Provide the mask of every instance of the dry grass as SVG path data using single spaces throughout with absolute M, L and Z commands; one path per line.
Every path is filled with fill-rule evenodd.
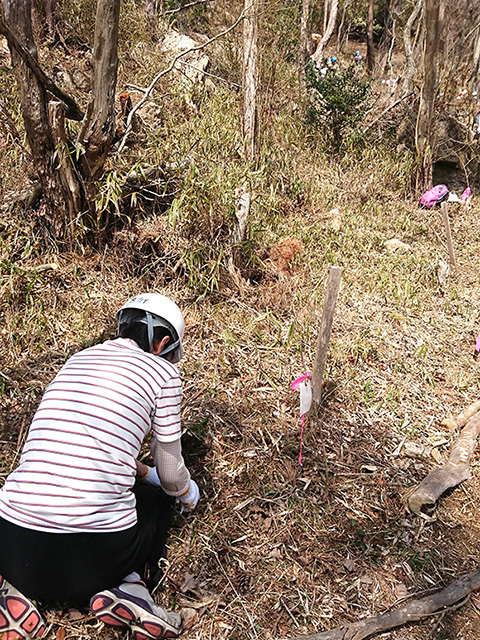
M 182 367 L 185 381 L 184 444 L 186 458 L 204 496 L 196 514 L 177 518 L 171 538 L 165 579 L 158 595 L 163 604 L 189 609 L 188 638 L 273 638 L 311 632 L 380 612 L 407 596 L 438 588 L 475 566 L 480 532 L 475 523 L 478 482 L 476 476 L 443 500 L 433 521 L 414 518 L 405 511 L 406 494 L 449 450 L 453 437 L 439 423 L 478 397 L 478 366 L 471 357 L 477 329 L 479 249 L 475 233 L 479 207 L 450 209 L 458 263 L 444 291 L 436 280 L 437 257 L 446 255 L 439 212 L 424 212 L 402 198 L 383 203 L 373 194 L 364 205 L 351 189 L 347 206 L 341 206 L 343 225 L 339 232 L 328 229 L 328 212 L 314 207 L 299 219 L 294 212 L 283 219 L 277 235 L 286 227 L 302 241 L 303 252 L 294 256 L 292 268 L 225 296 L 196 300 L 191 290 L 179 284 L 166 286 L 163 274 L 131 277 L 118 267 L 115 257 L 66 255 L 27 259 L 17 271 L 3 267 L 1 312 L 3 475 L 15 464 L 30 418 L 46 384 L 71 352 L 111 335 L 113 313 L 129 294 L 146 287 L 160 288 L 178 299 L 187 314 L 186 357 Z M 309 417 L 306 424 L 303 469 L 298 466 L 299 433 L 298 398 L 290 390 L 290 381 L 311 365 L 329 262 L 344 266 L 328 364 L 325 401 L 318 418 Z M 472 637 L 479 624 L 474 600 L 462 609 L 441 619 L 438 637 Z M 63 625 L 69 637 L 91 637 L 102 630 L 92 619 L 48 612 L 52 635 Z M 411 440 L 432 446 L 438 458 L 414 459 L 405 456 L 404 442 Z M 411 244 L 411 254 L 389 255 L 382 242 L 395 236 Z M 428 638 L 433 621 L 391 637 Z M 35 263 L 56 261 L 59 269 L 36 274 Z M 341 176 L 322 176 L 334 194 Z M 347 173 L 340 179 L 344 189 L 354 177 Z

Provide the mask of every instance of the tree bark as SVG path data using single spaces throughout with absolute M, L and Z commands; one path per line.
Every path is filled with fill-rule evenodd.
M 415 190 L 418 197 L 426 190 L 432 186 L 433 169 L 432 146 L 432 126 L 434 113 L 436 86 L 436 65 L 438 48 L 442 30 L 440 5 L 443 0 L 425 0 L 425 33 L 423 63 L 424 77 L 421 92 L 419 109 L 416 126 L 416 165 Z
M 120 6 L 120 0 L 98 0 L 96 17 L 93 58 L 92 62 L 94 77 L 89 121 L 86 123 L 83 143 L 86 149 L 84 160 L 85 171 L 89 178 L 90 185 L 100 177 L 114 137 L 115 129 L 115 93 L 117 80 L 118 60 L 118 33 Z
M 258 27 L 257 23 L 260 0 L 245 0 L 245 18 L 243 28 L 243 130 L 245 157 L 247 161 L 252 162 L 255 157 L 256 129 L 257 101 L 257 64 L 258 52 L 257 35 Z
M 332 35 L 335 28 L 336 21 L 338 9 L 338 0 L 332 0 L 331 2 L 328 23 L 325 31 L 321 39 L 318 41 L 316 49 L 313 55 L 314 60 L 319 67 L 322 63 L 324 49 L 328 43 Z
M 403 87 L 402 93 L 405 94 L 410 93 L 412 85 L 415 68 L 414 46 L 412 42 L 412 28 L 420 13 L 423 5 L 423 0 L 417 0 L 413 10 L 408 19 L 403 32 L 403 38 L 406 62 L 405 67 Z
M 374 9 L 374 0 L 369 0 L 368 6 L 367 29 L 367 68 L 369 73 L 373 74 L 375 67 L 375 48 L 373 38 L 373 31 Z
M 478 28 L 476 36 L 474 41 L 473 58 L 473 69 L 472 73 L 473 81 L 473 87 L 478 93 L 480 90 L 480 28 Z
M 304 93 L 305 85 L 305 65 L 308 58 L 308 20 L 309 16 L 310 0 L 302 0 L 302 11 L 300 27 L 300 38 L 298 54 L 298 79 L 300 96 Z

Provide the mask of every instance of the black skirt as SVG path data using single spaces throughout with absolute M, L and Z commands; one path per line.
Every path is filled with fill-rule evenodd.
M 173 512 L 173 500 L 160 489 L 148 485 L 136 484 L 133 490 L 136 496 L 137 523 L 129 529 L 117 532 L 57 533 L 43 532 L 18 526 L 0 517 L 0 574 L 27 597 L 43 602 L 62 602 L 80 605 L 87 604 L 89 599 L 97 592 L 120 584 L 125 576 L 134 571 L 149 579 L 151 588 L 159 578 L 158 562 L 163 555 Z

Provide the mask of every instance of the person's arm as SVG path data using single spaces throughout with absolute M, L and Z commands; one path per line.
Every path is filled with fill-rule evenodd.
M 136 473 L 138 480 L 144 480 L 148 475 L 149 471 L 149 467 L 143 463 L 138 460 L 135 460 L 136 466 Z
M 172 442 L 161 442 L 154 438 L 152 440 L 152 452 L 157 473 L 162 487 L 167 494 L 176 497 L 180 497 L 188 491 L 191 477 L 189 472 L 185 465 L 182 454 L 181 441 L 178 439 Z

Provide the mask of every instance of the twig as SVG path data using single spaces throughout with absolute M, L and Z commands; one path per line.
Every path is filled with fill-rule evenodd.
M 282 606 L 297 628 L 299 627 L 299 625 L 297 621 L 289 609 L 282 597 L 280 597 L 279 601 Z
M 242 599 L 237 591 L 234 586 L 219 559 L 218 554 L 213 549 L 209 549 L 214 556 L 222 572 L 226 578 L 229 584 L 242 606 L 245 612 L 252 629 L 255 637 L 259 637 L 253 621 L 247 609 L 244 604 Z
M 171 15 L 177 13 L 181 11 L 200 4 L 205 4 L 209 2 L 212 2 L 214 0 L 195 0 L 195 1 L 174 9 L 168 10 L 162 13 L 161 13 L 159 17 L 163 17 L 169 15 Z
M 236 26 L 246 17 L 244 9 L 240 14 L 236 21 L 227 29 L 221 32 L 204 43 L 197 45 L 177 54 L 167 68 L 157 74 L 152 81 L 146 91 L 142 99 L 134 106 L 129 115 L 127 121 L 126 129 L 118 149 L 118 153 L 122 152 L 125 146 L 127 138 L 132 128 L 132 121 L 137 111 L 145 104 L 158 81 L 164 76 L 173 70 L 178 60 L 188 54 L 201 50 L 218 39 L 226 35 L 237 27 Z
M 202 73 L 207 76 L 211 77 L 218 80 L 235 87 L 240 89 L 241 88 L 239 84 L 233 82 L 221 77 L 210 73 L 204 70 L 198 68 L 194 65 L 182 60 L 179 60 L 180 63 L 196 70 Z

